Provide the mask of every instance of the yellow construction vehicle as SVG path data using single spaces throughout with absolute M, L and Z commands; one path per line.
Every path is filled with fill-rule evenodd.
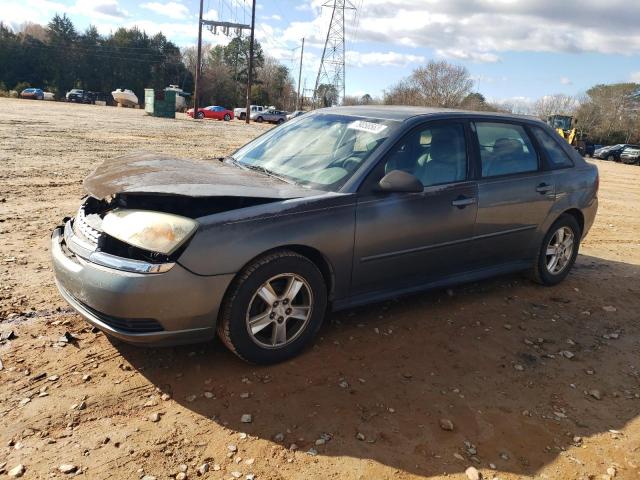
M 566 115 L 559 115 L 552 115 L 547 118 L 547 123 L 558 132 L 558 134 L 562 137 L 571 145 L 575 147 L 577 146 L 578 138 L 577 131 L 575 126 L 576 122 L 573 116 Z

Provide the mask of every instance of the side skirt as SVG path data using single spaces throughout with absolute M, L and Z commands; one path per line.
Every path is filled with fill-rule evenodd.
M 531 266 L 531 261 L 518 261 L 491 267 L 448 276 L 444 278 L 426 283 L 398 289 L 390 289 L 357 295 L 357 296 L 334 300 L 333 305 L 333 311 L 337 311 L 408 295 L 429 290 L 438 289 L 460 284 L 473 282 L 492 277 L 525 270 Z

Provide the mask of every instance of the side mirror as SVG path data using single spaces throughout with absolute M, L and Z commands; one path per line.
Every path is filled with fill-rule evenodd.
M 419 193 L 424 191 L 424 187 L 418 178 L 413 175 L 401 170 L 392 170 L 379 181 L 379 191 L 389 193 Z

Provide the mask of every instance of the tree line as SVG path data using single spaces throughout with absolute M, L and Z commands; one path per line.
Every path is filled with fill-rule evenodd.
M 177 85 L 187 92 L 193 92 L 196 60 L 196 47 L 189 47 L 182 50 L 160 33 L 151 36 L 135 27 L 129 29 L 122 27 L 106 36 L 100 35 L 95 26 L 90 26 L 83 32 L 79 32 L 67 15 L 55 15 L 46 26 L 26 22 L 17 33 L 0 21 L 0 93 L 14 90 L 18 92 L 28 87 L 36 87 L 52 92 L 60 99 L 72 88 L 108 93 L 118 88 L 131 88 L 142 101 L 145 88 L 161 89 L 171 84 Z M 249 51 L 249 39 L 237 36 L 224 46 L 203 45 L 200 105 L 218 104 L 231 108 L 245 104 Z M 293 109 L 295 102 L 295 87 L 288 68 L 264 53 L 259 43 L 255 40 L 251 98 L 252 104 L 273 105 L 283 109 Z
M 44 88 L 60 98 L 71 88 L 107 93 L 117 88 L 131 88 L 140 99 L 144 98 L 144 88 L 160 89 L 174 83 L 187 91 L 192 91 L 196 64 L 196 47 L 188 47 L 181 50 L 161 33 L 150 36 L 136 28 L 120 28 L 106 36 L 100 35 L 94 25 L 79 33 L 67 15 L 55 15 L 46 27 L 28 22 L 16 33 L 0 22 L 0 93 L 9 90 L 20 91 L 28 86 Z M 473 78 L 464 66 L 434 60 L 415 68 L 411 74 L 385 90 L 379 99 L 366 94 L 360 97 L 347 96 L 342 100 L 343 105 L 372 104 L 408 105 L 531 114 L 545 120 L 552 114 L 573 115 L 578 128 L 584 136 L 597 143 L 640 143 L 640 83 L 624 83 L 594 86 L 578 97 L 559 94 L 546 96 L 532 103 L 514 102 L 492 103 L 474 89 Z M 200 89 L 201 105 L 218 104 L 231 108 L 245 104 L 249 54 L 249 39 L 237 36 L 224 46 L 204 44 L 201 62 L 202 80 Z M 252 104 L 271 105 L 284 110 L 294 110 L 296 103 L 295 84 L 289 68 L 265 54 L 259 42 L 255 41 L 251 96 Z M 334 85 L 320 85 L 316 94 L 317 107 L 335 105 L 339 97 Z
M 65 15 L 55 15 L 46 27 L 36 24 L 25 24 L 17 34 L 0 22 L 0 89 L 19 91 L 28 86 L 42 88 L 55 94 L 57 98 L 63 97 L 66 92 L 74 88 L 106 93 L 118 88 L 132 89 L 140 99 L 144 98 L 144 88 L 163 88 L 170 84 L 176 84 L 188 88 L 192 85 L 192 75 L 184 66 L 179 48 L 160 33 L 150 36 L 136 28 L 120 28 L 106 36 L 100 35 L 95 26 L 90 26 L 83 32 L 78 32 L 70 19 Z
M 453 108 L 480 111 L 494 111 L 508 113 L 533 115 L 545 121 L 552 115 L 556 114 L 573 116 L 582 138 L 601 144 L 640 143 L 640 83 L 601 84 L 593 86 L 582 95 L 574 96 L 559 94 L 545 96 L 534 102 L 507 102 L 489 103 L 481 93 L 474 91 L 474 82 L 468 70 L 463 66 L 456 65 L 443 61 L 429 61 L 426 65 L 415 68 L 410 75 L 383 92 L 382 98 L 374 98 L 366 94 L 361 97 L 347 96 L 343 102 L 348 105 L 371 104 L 408 105 Z

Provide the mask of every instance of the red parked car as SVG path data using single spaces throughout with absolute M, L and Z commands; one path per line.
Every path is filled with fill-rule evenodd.
M 229 121 L 233 119 L 234 115 L 233 111 L 232 111 L 220 106 L 207 106 L 209 107 L 199 108 L 197 113 L 196 118 L 201 119 L 208 118 Z M 194 115 L 194 109 L 192 108 L 186 112 L 188 116 L 193 117 Z

